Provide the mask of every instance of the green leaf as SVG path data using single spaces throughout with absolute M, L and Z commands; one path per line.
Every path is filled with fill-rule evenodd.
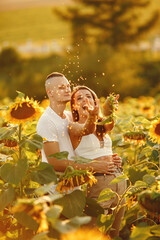
M 89 223 L 91 221 L 91 217 L 87 216 L 83 216 L 81 217 L 77 216 L 75 217 L 70 219 L 70 223 L 76 225 L 80 226 L 81 225 Z
M 4 127 L 0 128 L 0 139 L 4 139 L 9 137 L 14 134 L 17 129 L 17 127 Z
M 157 150 L 153 150 L 151 156 L 150 155 L 150 160 L 158 163 L 159 159 L 159 152 Z
M 149 139 L 149 136 L 147 136 L 146 139 L 147 146 L 148 145 L 152 147 L 157 144 L 153 142 Z
M 68 157 L 69 153 L 66 151 L 61 151 L 63 152 L 58 152 L 54 154 L 49 155 L 48 157 L 54 157 L 58 159 L 59 160 L 64 160 L 68 159 Z
M 5 163 L 5 164 L 1 166 L 0 171 L 0 175 L 4 181 L 5 181 L 12 184 L 18 185 L 22 179 L 23 179 L 28 168 L 27 160 L 26 159 L 22 160 L 23 159 L 19 160 L 17 164 L 15 165 L 14 165 L 10 163 Z
M 74 230 L 78 228 L 82 225 L 85 224 L 86 224 L 92 219 L 88 216 L 81 217 L 75 216 L 77 217 L 72 218 L 67 221 L 61 221 L 57 220 L 52 227 L 61 233 L 66 233 Z
M 24 212 L 18 212 L 14 214 L 15 218 L 17 219 L 20 224 L 26 227 L 35 231 L 37 231 L 39 225 L 38 224 L 33 218 Z
M 136 181 L 134 185 L 136 187 L 143 187 L 141 188 L 146 187 L 147 187 L 147 183 L 142 181 Z
M 129 180 L 128 179 L 127 175 L 123 174 L 125 175 L 121 175 L 113 179 L 110 183 L 111 184 L 119 183 L 120 182 L 125 180 Z
M 53 206 L 49 208 L 51 209 L 46 213 L 47 219 L 48 221 L 52 223 L 52 225 L 53 227 L 55 223 L 55 219 L 58 219 L 63 209 L 62 206 L 56 205 Z
M 18 95 L 17 97 L 22 99 L 23 98 L 25 97 L 25 94 L 19 91 L 15 91 L 19 94 Z
M 82 215 L 84 207 L 85 207 L 86 200 L 85 196 L 83 192 L 79 190 L 76 190 L 69 194 L 67 194 L 62 198 L 55 201 L 55 204 L 62 206 L 63 208 L 62 214 L 66 217 L 68 218 L 72 218 L 73 217 Z
M 152 185 L 155 181 L 155 177 L 148 174 L 147 174 L 143 176 L 143 181 L 149 185 Z
M 145 240 L 149 237 L 151 236 L 150 231 L 150 230 L 149 226 L 145 226 L 147 227 L 136 227 L 132 232 L 130 236 L 129 240 L 143 240 L 141 239 Z
M 85 163 L 83 164 L 88 163 L 92 161 L 93 161 L 93 159 L 89 159 L 79 156 L 73 156 L 72 159 L 73 159 L 75 163 L 80 163 L 82 164 Z
M 62 221 L 58 220 L 56 221 L 55 221 L 54 225 L 52 225 L 53 228 L 59 232 L 64 234 L 75 230 L 79 227 L 69 223 L 71 222 L 69 221 Z
M 98 204 L 96 200 L 90 198 L 86 198 L 86 205 L 84 211 L 85 214 L 91 216 L 96 217 L 100 214 L 103 214 L 104 213 L 104 209 Z
M 34 152 L 38 149 L 42 149 L 43 145 L 43 138 L 37 134 L 35 134 L 29 139 L 30 138 L 25 139 L 27 138 L 21 140 L 20 145 L 20 147 L 24 147 L 29 149 L 30 151 Z
M 145 155 L 151 152 L 151 148 L 149 146 L 145 146 L 147 147 L 144 147 L 139 155 L 140 158 L 144 157 Z
M 138 123 L 138 121 L 141 125 L 143 123 L 145 125 L 150 125 L 150 121 L 148 120 L 144 117 L 143 116 L 139 116 L 138 118 L 137 116 L 135 123 Z
M 14 200 L 15 196 L 15 191 L 13 187 L 11 186 L 9 186 L 7 190 L 1 192 L 0 197 L 0 212 L 12 201 Z
M 160 226 L 158 225 L 154 225 L 156 226 L 152 226 L 150 230 L 151 233 L 156 236 L 160 237 Z
M 128 171 L 129 177 L 129 179 L 132 183 L 133 185 L 136 181 L 141 180 L 142 180 L 144 175 L 148 174 L 146 173 L 148 172 L 144 169 L 139 169 L 134 167 L 130 167 Z
M 113 118 L 112 114 L 108 116 L 105 118 L 106 119 L 100 122 L 95 123 L 98 125 L 103 125 L 112 123 L 113 119 Z
M 104 228 L 106 232 L 110 229 L 113 223 L 114 219 L 114 218 L 113 214 L 110 214 L 106 215 L 102 214 L 98 216 L 97 220 L 97 224 L 101 231 L 101 229 L 103 230 Z
M 55 183 L 56 182 L 52 182 L 48 184 L 47 184 L 36 189 L 35 192 L 37 195 L 41 196 L 47 193 L 52 190 L 53 186 Z M 61 194 L 58 195 L 63 196 Z
M 98 202 L 106 201 L 116 196 L 116 193 L 111 190 L 112 189 L 107 188 L 105 189 L 103 189 L 100 194 L 98 198 Z
M 39 183 L 40 184 L 45 184 L 49 183 L 54 182 L 56 183 L 57 181 L 57 177 L 52 165 L 49 164 L 44 162 L 41 162 L 38 167 L 38 168 L 35 169 L 37 170 L 30 173 L 31 180 Z

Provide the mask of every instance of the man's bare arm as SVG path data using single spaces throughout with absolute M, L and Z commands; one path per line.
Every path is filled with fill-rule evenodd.
M 68 165 L 73 166 L 74 169 L 90 170 L 95 172 L 102 173 L 106 173 L 109 171 L 114 171 L 114 164 L 110 162 L 104 161 L 96 161 L 85 164 L 74 163 L 74 161 L 70 160 L 58 160 L 57 158 L 53 157 L 47 157 L 50 155 L 59 152 L 59 146 L 58 142 L 45 142 L 44 145 L 44 151 L 46 155 L 49 164 L 50 164 L 54 167 L 55 171 L 62 172 L 64 172 L 66 168 Z

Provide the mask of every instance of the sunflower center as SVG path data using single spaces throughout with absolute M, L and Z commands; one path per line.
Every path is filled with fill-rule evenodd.
M 150 107 L 146 106 L 142 109 L 145 111 L 150 110 Z
M 11 116 L 16 119 L 25 119 L 33 116 L 35 112 L 35 111 L 34 107 L 30 104 L 26 102 L 25 102 L 21 104 L 21 106 L 19 105 L 16 109 L 16 107 L 11 110 Z
M 158 123 L 155 128 L 155 133 L 160 136 L 160 123 Z

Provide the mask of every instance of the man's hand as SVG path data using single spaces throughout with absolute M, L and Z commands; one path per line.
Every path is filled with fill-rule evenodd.
M 116 154 L 115 152 L 112 156 L 115 167 L 116 166 L 120 168 L 122 167 L 122 158 L 118 156 L 117 152 Z

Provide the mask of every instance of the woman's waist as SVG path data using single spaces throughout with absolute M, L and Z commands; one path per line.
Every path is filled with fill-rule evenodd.
M 77 149 L 75 149 L 75 152 L 77 156 L 80 156 L 86 158 L 92 159 L 96 159 L 100 157 L 104 157 L 105 156 L 107 161 L 112 161 L 112 151 L 108 152 L 109 153 L 99 150 L 93 150 L 93 148 L 91 152 L 90 150 L 82 151 L 80 149 L 80 151 Z

